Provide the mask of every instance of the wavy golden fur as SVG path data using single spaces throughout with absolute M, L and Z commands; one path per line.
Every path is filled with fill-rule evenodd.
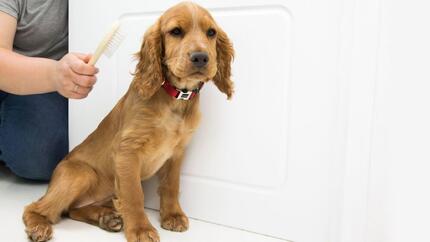
M 160 87 L 165 80 L 178 88 L 192 90 L 198 87 L 200 83 L 212 80 L 219 90 L 230 98 L 233 93 L 233 84 L 230 79 L 231 71 L 230 67 L 233 57 L 233 48 L 227 36 L 215 22 L 207 10 L 195 4 L 187 2 L 179 4 L 168 10 L 146 31 L 141 49 L 137 55 L 138 61 L 134 78 L 127 92 L 93 132 L 61 161 L 55 170 L 46 194 L 42 198 L 26 207 L 23 216 L 27 234 L 34 241 L 45 241 L 51 238 L 52 234 L 51 224 L 57 222 L 63 213 L 73 219 L 96 225 L 108 231 L 120 231 L 123 227 L 128 242 L 159 242 L 159 235 L 147 218 L 144 211 L 144 195 L 140 182 L 156 174 L 159 176 L 160 214 L 162 228 L 174 231 L 185 231 L 188 227 L 188 219 L 182 210 L 178 200 L 180 169 L 185 149 L 200 121 L 199 102 L 199 95 L 188 101 L 176 99 L 170 96 Z M 194 52 L 204 53 L 208 56 L 204 67 L 197 67 L 190 56 Z

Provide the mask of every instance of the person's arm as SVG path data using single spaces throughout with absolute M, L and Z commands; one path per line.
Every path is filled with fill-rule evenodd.
M 57 91 L 65 97 L 78 99 L 86 97 L 91 90 L 96 80 L 95 74 L 98 72 L 97 68 L 86 64 L 91 56 L 89 55 L 70 53 L 65 56 L 59 61 L 52 60 L 44 58 L 27 57 L 13 52 L 13 42 L 17 25 L 17 20 L 13 17 L 0 11 L 0 90 L 10 93 L 19 95 L 36 94 Z M 78 88 L 74 87 L 78 84 Z

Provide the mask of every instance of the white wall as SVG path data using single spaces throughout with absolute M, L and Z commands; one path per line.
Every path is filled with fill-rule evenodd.
M 382 0 L 380 10 L 381 22 L 376 84 L 375 117 L 371 157 L 369 191 L 367 235 L 367 242 L 393 242 L 416 241 L 430 241 L 430 188 L 430 46 L 430 2 L 422 0 L 403 1 L 399 0 Z

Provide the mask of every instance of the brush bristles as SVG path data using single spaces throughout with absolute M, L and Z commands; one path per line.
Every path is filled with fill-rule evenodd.
M 121 43 L 124 39 L 125 35 L 122 32 L 120 27 L 114 34 L 108 43 L 104 53 L 107 57 L 111 57 L 115 52 Z

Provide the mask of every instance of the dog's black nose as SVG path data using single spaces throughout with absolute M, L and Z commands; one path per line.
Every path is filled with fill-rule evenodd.
M 209 59 L 209 57 L 207 53 L 205 52 L 192 52 L 190 56 L 190 60 L 194 66 L 199 68 L 203 67 L 208 63 Z

